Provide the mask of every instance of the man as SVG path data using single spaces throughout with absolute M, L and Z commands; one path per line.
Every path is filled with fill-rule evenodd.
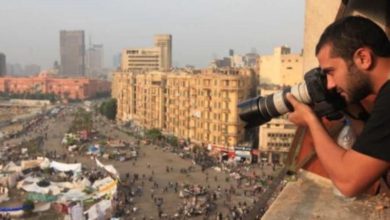
M 358 103 L 370 95 L 376 95 L 371 114 L 351 150 L 343 149 L 331 138 L 321 121 L 315 114 L 311 108 L 295 99 L 292 95 L 288 93 L 287 98 L 294 108 L 293 112 L 289 114 L 289 120 L 298 125 L 307 126 L 311 132 L 316 152 L 323 166 L 338 189 L 346 196 L 354 196 L 364 191 L 384 175 L 390 166 L 390 84 L 388 80 L 390 76 L 390 44 L 386 35 L 380 27 L 367 18 L 350 16 L 339 20 L 328 26 L 322 35 L 316 47 L 316 55 L 322 70 L 327 76 L 327 90 L 335 89 L 350 104 Z

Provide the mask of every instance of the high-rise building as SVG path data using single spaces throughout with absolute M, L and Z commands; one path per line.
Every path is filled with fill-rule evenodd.
M 154 40 L 155 47 L 157 47 L 161 49 L 160 51 L 161 55 L 160 54 L 161 60 L 159 69 L 162 71 L 167 71 L 171 69 L 172 65 L 172 36 L 168 34 L 162 34 L 158 35 L 155 35 Z
M 0 54 L 0 76 L 4 76 L 6 73 L 7 68 L 6 67 L 6 58 L 5 54 L 1 53 Z
M 83 30 L 71 31 L 62 30 L 60 33 L 60 48 L 61 66 L 60 73 L 63 75 L 85 75 L 85 45 L 84 32 Z
M 233 49 L 229 49 L 229 56 L 234 56 L 234 50 Z
M 104 49 L 102 44 L 94 44 L 89 48 L 88 48 L 86 56 L 86 62 L 87 72 L 89 76 L 97 76 L 102 73 L 103 69 L 103 65 Z

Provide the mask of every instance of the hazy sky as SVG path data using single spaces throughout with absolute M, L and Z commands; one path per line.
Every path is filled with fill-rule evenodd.
M 111 67 L 113 63 L 113 55 L 118 53 L 124 48 L 153 47 L 153 34 L 164 33 L 173 34 L 173 65 L 182 66 L 189 64 L 198 67 L 205 67 L 215 57 L 220 58 L 227 55 L 230 48 L 234 50 L 236 54 L 243 54 L 249 52 L 255 47 L 260 54 L 271 54 L 274 47 L 282 45 L 289 45 L 295 53 L 303 48 L 304 12 L 304 0 L 0 0 L 0 52 L 6 53 L 7 63 L 38 64 L 44 68 L 51 67 L 54 61 L 59 59 L 59 30 L 85 30 L 86 36 L 86 45 L 88 45 L 90 36 L 94 44 L 103 44 L 105 52 L 105 66 Z

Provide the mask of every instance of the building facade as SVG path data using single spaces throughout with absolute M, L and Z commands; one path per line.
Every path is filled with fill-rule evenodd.
M 303 81 L 303 63 L 301 54 L 292 54 L 290 48 L 285 46 L 274 48 L 274 54 L 270 55 L 264 55 L 260 56 L 259 61 L 259 66 L 260 84 L 288 85 L 293 85 Z
M 170 71 L 172 64 L 172 36 L 167 34 L 168 35 L 155 35 L 154 40 L 154 47 L 149 48 L 145 48 L 123 49 L 121 57 L 121 65 L 120 69 L 123 71 L 140 72 L 145 72 L 157 70 L 160 71 Z
M 62 75 L 73 76 L 77 75 L 81 76 L 85 75 L 85 38 L 83 30 L 71 31 L 62 30 L 60 33 L 60 51 L 61 67 L 60 72 Z
M 0 76 L 4 76 L 6 73 L 7 69 L 6 58 L 5 54 L 1 53 L 0 54 Z
M 43 72 L 37 76 L 27 77 L 18 77 L 6 76 L 0 78 L 0 92 L 19 94 L 28 93 L 40 93 L 47 94 L 51 93 L 56 95 L 65 99 L 79 99 L 81 100 L 91 98 L 95 96 L 100 93 L 106 93 L 110 92 L 111 86 L 110 82 L 106 81 L 93 79 L 89 79 L 84 77 L 62 78 L 54 76 L 50 74 Z
M 113 87 L 113 97 L 118 99 L 118 109 L 117 120 L 122 121 L 132 121 L 140 126 L 147 128 L 160 128 L 164 133 L 169 134 L 201 144 L 212 144 L 232 148 L 242 141 L 244 134 L 243 124 L 239 118 L 237 104 L 248 98 L 255 87 L 254 72 L 248 69 L 239 70 L 208 70 L 188 72 L 180 70 L 175 72 L 168 72 L 154 71 L 143 74 L 137 74 L 126 72 L 118 72 L 114 74 Z
M 135 97 L 136 99 L 135 92 L 135 86 L 136 80 L 135 78 L 136 74 L 129 72 L 114 72 L 112 82 L 112 97 L 117 98 L 117 119 L 121 119 L 121 121 L 129 121 L 133 120 L 136 112 Z
M 121 64 L 121 70 L 127 71 L 138 72 L 150 71 L 155 70 L 159 70 L 161 61 L 161 52 L 160 48 L 155 47 L 157 48 L 149 48 L 129 49 L 125 49 L 122 51 Z

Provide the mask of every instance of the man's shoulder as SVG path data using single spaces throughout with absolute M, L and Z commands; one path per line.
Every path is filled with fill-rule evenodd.
M 387 103 L 390 102 L 390 98 L 389 100 L 390 94 L 390 80 L 387 80 L 382 86 L 378 92 L 377 97 L 376 95 L 375 103 L 379 101 L 379 102 L 383 102 Z
M 388 92 L 390 89 L 390 79 L 388 79 L 388 80 L 384 82 L 384 83 L 380 89 L 378 93 L 378 95 L 380 95 L 384 93 L 384 92 L 387 93 L 388 93 Z

